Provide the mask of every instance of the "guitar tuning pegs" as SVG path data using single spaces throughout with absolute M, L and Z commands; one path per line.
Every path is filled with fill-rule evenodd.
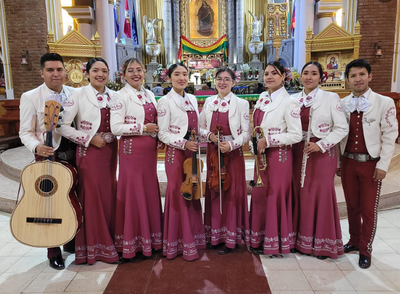
M 63 111 L 64 110 L 63 106 L 61 106 L 60 111 Z
M 62 126 L 59 124 L 57 124 L 56 128 L 60 128 Z

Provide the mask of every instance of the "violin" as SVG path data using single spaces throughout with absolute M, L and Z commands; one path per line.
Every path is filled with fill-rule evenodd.
M 196 200 L 200 199 L 204 195 L 205 187 L 201 181 L 201 174 L 203 170 L 204 165 L 203 161 L 199 158 L 197 158 L 197 153 L 193 151 L 192 157 L 185 160 L 183 165 L 184 171 L 186 178 L 181 187 L 181 193 L 184 199 L 189 201 L 193 199 Z M 191 136 L 193 142 L 195 139 L 196 131 L 192 129 Z
M 213 169 L 212 175 L 210 176 L 209 183 L 209 188 L 217 192 L 225 191 L 229 189 L 231 182 L 230 176 L 227 172 L 226 167 L 228 163 L 228 155 L 223 153 L 220 148 L 220 142 L 218 139 L 218 149 L 212 153 L 210 157 L 211 165 Z M 220 138 L 221 133 L 221 128 L 218 123 L 214 131 L 216 135 Z

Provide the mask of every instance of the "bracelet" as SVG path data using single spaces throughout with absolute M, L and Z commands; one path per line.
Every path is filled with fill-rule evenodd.
M 143 132 L 147 132 L 147 126 L 145 125 L 143 125 Z

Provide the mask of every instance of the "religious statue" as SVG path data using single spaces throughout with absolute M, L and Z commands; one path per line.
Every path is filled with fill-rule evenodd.
M 146 41 L 147 39 L 147 44 L 155 44 L 157 43 L 157 39 L 155 33 L 155 28 L 157 28 L 159 27 L 155 24 L 158 23 L 160 21 L 162 21 L 162 19 L 153 19 L 149 18 L 147 21 L 147 15 L 143 16 L 143 24 L 145 29 L 147 33 L 147 36 Z
M 211 7 L 207 2 L 207 1 L 203 0 L 201 6 L 198 11 L 197 15 L 199 24 L 198 29 L 198 33 L 203 36 L 208 36 L 212 35 L 214 27 L 213 25 L 214 21 L 214 12 Z
M 264 19 L 263 15 L 261 13 L 260 17 L 255 16 L 250 10 L 249 12 L 253 18 L 253 22 L 249 24 L 253 27 L 252 28 L 251 41 L 260 41 L 260 37 L 262 34 Z

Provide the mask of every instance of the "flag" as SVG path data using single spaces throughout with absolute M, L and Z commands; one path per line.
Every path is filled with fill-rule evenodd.
M 290 30 L 291 28 L 291 33 L 292 37 L 294 37 L 295 31 L 295 1 L 293 4 L 293 10 L 291 24 Z
M 136 17 L 135 8 L 135 4 L 133 1 L 132 10 L 132 36 L 133 42 L 136 46 L 138 43 L 137 29 L 136 22 Z
M 118 14 L 116 9 L 116 5 L 114 5 L 114 26 L 115 34 L 115 38 L 117 38 L 119 31 L 119 23 Z
M 125 35 L 129 38 L 133 37 L 131 35 L 130 17 L 129 16 L 129 7 L 128 0 L 125 0 L 125 14 L 124 31 Z

